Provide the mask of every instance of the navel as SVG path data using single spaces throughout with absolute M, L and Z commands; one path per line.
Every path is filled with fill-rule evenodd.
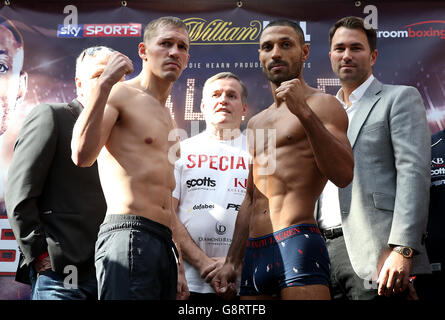
M 290 139 L 291 141 L 292 137 L 291 135 L 287 135 L 286 137 L 289 141 Z
M 143 141 L 147 144 L 152 144 L 153 143 L 153 139 L 149 137 L 147 138 Z

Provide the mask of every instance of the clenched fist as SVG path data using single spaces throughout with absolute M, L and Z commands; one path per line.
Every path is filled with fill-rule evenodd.
M 133 72 L 134 69 L 131 60 L 125 55 L 119 52 L 114 51 L 109 57 L 106 65 L 103 71 L 99 76 L 100 80 L 110 85 L 111 86 L 120 81 L 123 80 L 124 76 Z
M 306 106 L 306 99 L 303 86 L 299 79 L 293 79 L 288 81 L 282 82 L 280 86 L 275 90 L 276 96 L 279 100 L 284 101 L 291 112 L 298 116 L 301 111 L 301 107 Z

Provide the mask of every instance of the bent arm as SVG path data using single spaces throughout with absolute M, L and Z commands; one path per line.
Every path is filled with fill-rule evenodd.
M 102 148 L 107 141 L 111 131 L 117 119 L 119 114 L 116 108 L 107 103 L 112 87 L 110 84 L 100 79 L 91 89 L 87 105 L 78 118 L 74 126 L 71 144 L 72 156 L 72 160 L 77 166 L 86 167 L 93 165 L 97 158 Z
M 106 143 L 113 127 L 119 116 L 118 107 L 125 102 L 125 89 L 115 84 L 122 80 L 125 74 L 133 72 L 133 66 L 130 60 L 124 55 L 116 51 L 111 54 L 103 71 L 97 74 L 97 78 L 88 80 L 92 83 L 87 99 L 87 105 L 80 115 L 74 127 L 71 144 L 72 154 L 72 159 L 75 164 L 82 167 L 90 166 L 94 163 L 102 148 Z M 83 85 L 88 86 L 87 82 Z
M 316 108 L 317 114 L 308 106 L 304 109 L 298 117 L 302 124 L 311 146 L 318 167 L 321 173 L 338 187 L 345 187 L 352 181 L 354 164 L 352 148 L 347 137 L 348 119 L 345 112 L 337 100 L 333 97 L 329 95 L 325 95 L 316 102 L 321 104 Z

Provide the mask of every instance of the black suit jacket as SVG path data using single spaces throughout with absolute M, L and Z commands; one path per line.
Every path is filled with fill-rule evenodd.
M 97 163 L 88 168 L 79 168 L 71 161 L 71 140 L 73 127 L 82 107 L 76 99 L 68 104 L 42 104 L 35 107 L 27 117 L 15 144 L 12 162 L 9 168 L 5 192 L 5 199 L 8 218 L 18 243 L 21 252 L 16 281 L 28 283 L 29 266 L 41 254 L 48 251 L 53 271 L 63 274 L 67 265 L 77 266 L 79 281 L 94 273 L 94 250 L 99 228 L 105 216 L 106 206 L 97 171 Z

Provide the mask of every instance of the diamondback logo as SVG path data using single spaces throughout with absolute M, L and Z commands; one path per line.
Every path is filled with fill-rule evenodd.
M 217 222 L 215 226 L 215 232 L 219 235 L 224 235 L 226 233 L 227 227 L 222 224 L 218 222 Z

